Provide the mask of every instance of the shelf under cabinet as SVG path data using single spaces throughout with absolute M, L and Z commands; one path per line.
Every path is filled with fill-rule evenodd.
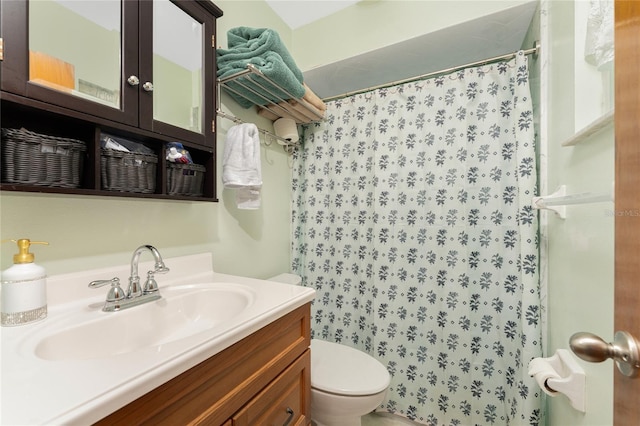
M 202 196 L 176 194 L 168 195 L 167 182 L 169 172 L 164 155 L 166 142 L 176 142 L 175 138 L 107 120 L 102 118 L 52 105 L 5 92 L 0 92 L 2 125 L 6 128 L 24 128 L 39 133 L 54 136 L 77 139 L 86 142 L 87 149 L 79 188 L 66 188 L 7 182 L 0 183 L 0 190 L 30 192 L 101 196 L 116 196 L 132 198 L 192 201 L 217 201 L 216 188 L 216 161 L 214 148 L 183 142 L 184 147 L 189 151 L 195 163 L 206 167 Z M 108 190 L 104 189 L 101 180 L 101 165 L 100 136 L 102 132 L 141 143 L 152 149 L 157 156 L 158 161 L 156 166 L 155 189 L 153 193 L 148 193 Z

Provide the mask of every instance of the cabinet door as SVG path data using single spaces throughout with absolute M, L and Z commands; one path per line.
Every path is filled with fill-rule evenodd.
M 2 63 L 1 84 L 2 90 L 130 125 L 137 125 L 138 88 L 127 83 L 126 76 L 138 74 L 138 2 L 126 0 L 103 0 L 98 2 L 83 0 L 38 0 L 34 1 L 2 1 L 1 20 L 2 37 L 4 42 L 4 59 Z
M 140 22 L 141 32 L 139 56 L 140 60 L 140 127 L 158 133 L 169 135 L 180 141 L 189 141 L 203 145 L 213 145 L 213 101 L 214 97 L 215 51 L 213 43 L 214 19 L 198 2 L 169 0 L 140 1 Z
M 272 425 L 285 425 L 289 426 L 298 425 L 304 425 L 308 423 L 310 396 L 308 392 L 310 388 L 310 351 L 307 350 L 277 378 L 264 389 L 233 417 L 233 426 Z

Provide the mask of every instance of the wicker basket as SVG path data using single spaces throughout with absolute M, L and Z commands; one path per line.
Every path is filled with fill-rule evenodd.
M 203 196 L 203 189 L 204 177 L 206 170 L 205 166 L 194 164 L 168 163 L 167 176 L 167 181 L 168 195 Z
M 158 160 L 156 155 L 150 155 L 138 153 L 132 153 L 102 148 L 101 151 L 101 177 L 102 189 L 113 191 L 141 193 L 154 193 L 156 186 L 156 169 Z
M 1 128 L 2 140 L 1 159 L 2 167 L 2 182 L 11 183 L 53 187 L 76 188 L 80 186 L 86 147 L 84 142 L 73 139 L 49 136 L 29 131 L 23 128 L 19 129 Z

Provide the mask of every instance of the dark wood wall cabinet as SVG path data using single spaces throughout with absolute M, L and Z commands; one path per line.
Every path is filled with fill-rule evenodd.
M 2 132 L 0 190 L 88 195 L 107 195 L 178 200 L 216 201 L 215 96 L 215 43 L 216 19 L 222 16 L 222 11 L 208 0 L 114 0 L 99 2 L 68 2 L 61 4 L 52 0 L 32 1 L 1 1 L 0 6 L 1 47 L 0 52 L 0 121 Z M 178 142 L 191 157 L 188 163 L 169 161 L 166 150 Z

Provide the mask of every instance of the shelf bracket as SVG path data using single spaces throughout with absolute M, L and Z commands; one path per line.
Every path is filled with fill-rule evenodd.
M 545 202 L 549 199 L 555 198 L 562 197 L 566 195 L 566 185 L 561 185 L 555 192 L 545 197 L 541 196 L 533 197 L 532 202 L 532 206 L 536 209 L 544 209 L 549 210 L 555 213 L 555 215 L 562 219 L 566 218 L 566 205 L 552 206 L 548 206 Z
M 613 188 L 611 192 L 603 193 L 583 193 L 566 195 L 566 185 L 561 185 L 555 192 L 547 196 L 538 196 L 532 198 L 532 206 L 536 209 L 544 209 L 553 211 L 559 218 L 564 219 L 566 218 L 566 205 L 574 205 L 594 203 L 605 202 L 609 202 L 614 201 Z

